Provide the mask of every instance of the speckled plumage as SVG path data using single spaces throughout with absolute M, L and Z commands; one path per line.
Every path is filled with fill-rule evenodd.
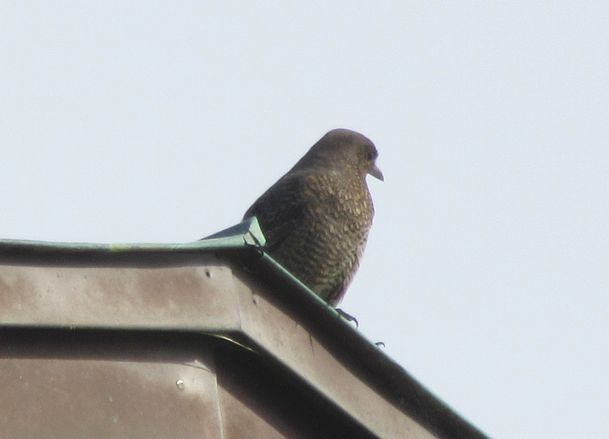
M 331 305 L 336 305 L 342 298 L 359 264 L 359 260 L 365 247 L 374 212 L 373 205 L 366 182 L 366 175 L 370 174 L 382 180 L 382 174 L 375 164 L 377 152 L 373 143 L 363 135 L 350 130 L 336 129 L 326 134 L 299 160 L 297 164 L 264 193 L 247 211 L 244 218 L 256 216 L 267 239 L 266 250 L 280 263 Z

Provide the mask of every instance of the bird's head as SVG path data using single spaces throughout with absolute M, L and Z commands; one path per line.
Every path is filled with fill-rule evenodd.
M 301 162 L 327 166 L 342 169 L 351 169 L 355 171 L 364 178 L 368 174 L 384 182 L 384 177 L 381 171 L 376 164 L 376 160 L 378 156 L 377 150 L 373 142 L 363 135 L 354 131 L 346 129 L 334 129 L 325 134 L 309 151 L 303 158 Z

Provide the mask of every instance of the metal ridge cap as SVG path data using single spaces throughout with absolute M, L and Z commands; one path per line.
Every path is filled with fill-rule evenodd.
M 252 217 L 236 225 L 198 241 L 183 243 L 100 243 L 78 242 L 60 242 L 28 240 L 0 239 L 0 255 L 9 255 L 14 252 L 35 254 L 44 253 L 75 254 L 83 253 L 112 254 L 147 253 L 164 253 L 201 252 L 250 247 L 259 247 L 264 245 L 265 239 L 256 218 Z
M 335 353 L 363 373 L 358 375 L 383 393 L 385 397 L 407 414 L 414 417 L 432 431 L 442 437 L 487 438 L 485 434 L 467 419 L 462 416 L 448 404 L 437 396 L 378 346 L 352 325 L 334 308 L 328 304 L 265 252 L 261 252 L 260 262 L 286 281 L 295 289 L 300 290 L 299 298 L 292 296 L 291 301 L 298 301 L 293 304 L 300 309 L 300 314 L 308 315 L 309 306 L 319 310 L 309 322 L 318 328 L 317 335 L 327 340 L 335 340 L 331 344 L 336 348 L 350 352 L 347 356 L 340 355 L 335 349 Z

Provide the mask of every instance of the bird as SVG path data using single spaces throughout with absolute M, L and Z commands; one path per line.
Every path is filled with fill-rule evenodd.
M 255 216 L 266 239 L 263 250 L 330 305 L 335 307 L 342 299 L 359 265 L 373 220 L 374 208 L 366 180 L 368 174 L 384 182 L 383 174 L 376 164 L 378 153 L 374 143 L 362 134 L 351 130 L 338 128 L 331 130 L 312 146 L 304 156 L 285 174 L 258 198 L 245 213 L 244 220 Z

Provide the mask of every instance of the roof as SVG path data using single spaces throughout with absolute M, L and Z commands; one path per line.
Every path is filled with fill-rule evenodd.
M 383 437 L 399 437 L 409 431 L 413 437 L 425 437 L 429 434 L 449 438 L 481 438 L 486 436 L 430 392 L 406 371 L 303 284 L 261 249 L 265 241 L 256 219 L 253 218 L 200 241 L 176 244 L 116 244 L 60 243 L 0 239 L 0 330 L 35 329 L 82 331 L 141 331 L 205 336 L 228 343 L 240 350 L 256 353 L 271 367 L 283 367 L 300 382 L 341 410 L 372 434 Z M 2 294 L 2 285 L 8 285 L 6 291 L 21 291 L 20 295 Z

